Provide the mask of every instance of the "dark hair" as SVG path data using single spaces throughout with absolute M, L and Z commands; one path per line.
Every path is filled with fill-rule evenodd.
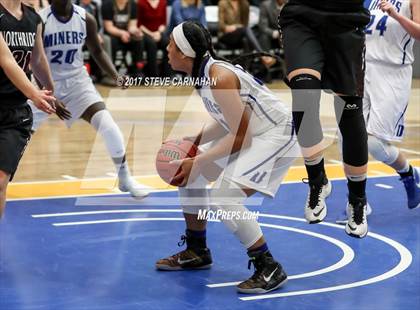
M 201 24 L 195 21 L 187 21 L 182 24 L 184 34 L 189 43 L 196 54 L 193 65 L 192 74 L 193 77 L 198 77 L 200 68 L 205 54 L 208 53 L 215 59 L 219 59 L 216 55 L 213 47 L 211 35 L 209 31 Z
M 207 52 L 215 59 L 221 60 L 235 64 L 240 64 L 241 66 L 246 68 L 248 61 L 257 58 L 255 57 L 268 56 L 273 57 L 279 60 L 282 60 L 278 56 L 263 52 L 250 53 L 242 55 L 230 61 L 221 57 L 218 57 L 215 52 L 213 47 L 211 34 L 203 25 L 195 21 L 187 21 L 182 24 L 184 34 L 186 38 L 195 52 L 196 56 L 194 60 L 192 72 L 192 77 L 198 77 L 199 73 L 203 60 L 204 56 Z

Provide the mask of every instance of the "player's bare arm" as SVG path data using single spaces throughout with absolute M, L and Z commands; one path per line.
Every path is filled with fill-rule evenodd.
M 111 60 L 102 47 L 100 43 L 97 35 L 97 31 L 98 31 L 96 22 L 94 18 L 90 13 L 86 13 L 86 25 L 87 33 L 86 44 L 89 50 L 94 59 L 97 63 L 99 67 L 115 80 L 118 78 L 118 73 L 115 68 Z
M 398 13 L 394 6 L 390 2 L 386 0 L 382 0 L 381 5 L 381 9 L 389 14 L 393 18 L 397 20 L 401 25 L 411 36 L 417 40 L 420 40 L 420 0 L 412 0 L 411 2 L 412 20 Z
M 201 165 L 205 165 L 219 159 L 249 147 L 251 144 L 252 138 L 248 130 L 250 115 L 249 111 L 244 106 L 239 95 L 239 90 L 240 86 L 239 81 L 235 74 L 231 71 L 220 66 L 213 65 L 210 70 L 210 77 L 217 79 L 218 82 L 212 88 L 212 94 L 219 105 L 227 123 L 231 131 L 221 138 L 217 144 L 205 153 L 196 157 L 197 162 Z
M 211 141 L 216 140 L 225 136 L 228 132 L 228 131 L 217 122 L 214 120 L 212 120 L 204 126 L 202 130 L 198 135 L 194 136 L 184 137 L 184 139 L 189 140 L 193 142 L 197 145 L 200 145 L 205 144 Z
M 0 58 L 0 66 L 5 72 L 8 77 L 16 87 L 24 93 L 27 98 L 31 99 L 38 108 L 47 113 L 50 114 L 54 111 L 53 107 L 48 102 L 54 102 L 55 98 L 51 95 L 51 91 L 43 90 L 39 90 L 33 85 L 24 72 L 18 65 L 0 33 L 0 55 L 3 55 Z

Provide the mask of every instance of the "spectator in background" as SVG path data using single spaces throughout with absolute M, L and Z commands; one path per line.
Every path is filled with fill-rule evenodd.
M 98 30 L 98 37 L 99 41 L 108 55 L 112 58 L 111 40 L 109 36 L 105 36 L 103 32 L 103 24 L 102 17 L 100 11 L 100 6 L 97 0 L 76 0 L 75 3 L 83 8 L 95 18 L 97 24 Z M 111 86 L 115 86 L 115 82 L 112 78 L 105 75 L 96 63 L 91 55 L 89 55 L 89 59 L 90 71 L 91 76 L 94 81 L 99 81 L 103 84 Z
M 227 47 L 227 48 L 232 49 L 245 48 L 245 50 L 254 49 L 258 52 L 264 52 L 260 45 L 253 32 L 248 26 L 249 16 L 249 4 L 247 0 L 220 0 L 218 5 L 219 9 L 219 41 Z M 277 61 L 271 57 L 262 57 L 261 60 L 264 65 L 269 66 Z
M 161 49 L 163 53 L 162 62 L 162 71 L 161 76 L 168 76 L 170 71 L 168 62 L 166 46 L 168 45 L 168 37 L 166 33 L 167 15 L 166 10 L 167 0 L 138 0 L 137 20 L 137 24 L 140 30 L 143 34 L 143 41 L 147 56 L 147 72 L 148 76 L 154 77 L 158 76 L 157 53 L 158 49 Z
M 280 34 L 278 30 L 278 17 L 282 8 L 285 4 L 287 0 L 267 0 L 262 2 L 260 7 L 259 24 L 259 41 L 263 50 L 268 51 L 273 48 L 278 49 L 281 45 L 280 38 Z
M 140 73 L 142 51 L 141 41 L 143 34 L 141 30 L 137 27 L 137 7 L 134 0 L 104 0 L 102 4 L 102 15 L 104 23 L 104 27 L 105 33 L 111 37 L 112 55 L 112 59 L 115 64 L 117 51 L 122 50 L 124 53 L 130 50 L 132 58 L 132 63 L 127 70 L 131 74 L 136 75 Z
M 197 21 L 205 27 L 207 27 L 207 25 L 204 6 L 200 0 L 175 0 L 173 3 L 168 32 L 171 33 L 174 27 L 183 22 L 189 20 Z
M 38 11 L 48 6 L 49 4 L 47 0 L 24 0 L 23 3 L 33 7 L 36 11 Z

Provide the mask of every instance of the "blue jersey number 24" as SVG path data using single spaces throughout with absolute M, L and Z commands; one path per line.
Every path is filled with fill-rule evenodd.
M 378 22 L 376 26 L 376 30 L 377 30 L 380 32 L 380 36 L 383 36 L 387 28 L 386 24 L 388 17 L 388 15 L 384 15 Z M 369 23 L 366 27 L 366 34 L 371 35 L 374 30 L 372 28 L 374 27 L 372 27 L 375 21 L 376 17 L 376 15 L 371 15 L 371 18 Z

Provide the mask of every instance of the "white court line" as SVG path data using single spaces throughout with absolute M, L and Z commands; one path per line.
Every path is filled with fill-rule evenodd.
M 138 213 L 167 212 L 182 212 L 182 209 L 131 209 L 129 210 L 104 210 L 94 211 L 72 212 L 59 213 L 43 214 L 35 214 L 31 216 L 34 218 L 42 218 L 59 217 L 74 216 L 87 215 L 110 214 L 134 213 Z
M 185 219 L 183 218 L 130 218 L 126 219 L 116 219 L 108 220 L 86 221 L 73 222 L 55 223 L 51 224 L 56 227 L 71 226 L 87 225 L 102 224 L 118 223 L 129 222 L 134 222 L 155 221 L 185 221 Z M 207 222 L 219 222 L 221 221 L 209 219 Z
M 391 239 L 375 233 L 369 232 L 368 236 L 382 241 L 397 250 L 400 256 L 400 261 L 394 268 L 385 273 L 365 280 L 334 286 L 326 287 L 322 288 L 288 292 L 245 297 L 238 298 L 241 300 L 246 301 L 251 301 L 264 299 L 268 299 L 293 296 L 315 294 L 335 291 L 353 288 L 367 285 L 386 280 L 395 276 L 407 269 L 412 264 L 412 256 L 409 250 L 399 243 Z M 342 229 L 345 227 L 330 223 L 320 223 L 318 224 Z
M 62 175 L 62 179 L 63 178 L 67 180 L 76 180 L 77 178 L 73 176 L 67 175 Z
M 381 171 L 375 170 L 367 170 L 371 173 L 373 173 L 379 176 L 386 176 L 387 174 Z
M 384 188 L 387 189 L 391 189 L 395 187 L 388 185 L 380 183 L 375 184 L 376 187 Z
M 341 165 L 342 163 L 343 162 L 339 160 L 329 159 L 328 161 L 335 164 Z
M 400 150 L 406 153 L 418 155 L 420 155 L 420 152 L 409 149 L 403 148 L 399 148 Z
M 111 177 L 114 178 L 118 176 L 115 172 L 107 172 L 106 175 Z
M 311 277 L 331 272 L 342 268 L 347 265 L 353 260 L 355 255 L 353 250 L 346 244 L 334 238 L 317 233 L 300 229 L 284 226 L 268 224 L 260 223 L 260 226 L 264 227 L 268 227 L 278 229 L 295 232 L 308 235 L 314 237 L 322 239 L 334 244 L 342 250 L 343 254 L 342 258 L 336 263 L 330 266 L 321 269 L 306 273 L 288 276 L 288 279 L 291 280 L 304 278 Z M 236 282 L 228 282 L 224 283 L 210 284 L 206 285 L 207 287 L 212 288 L 216 288 L 239 285 L 240 281 Z
M 61 199 L 70 198 L 89 197 L 112 196 L 127 196 L 127 193 L 123 193 L 117 192 L 119 193 L 110 193 L 88 194 L 81 194 L 69 195 L 61 196 L 63 195 L 51 196 L 32 197 L 26 198 L 12 198 L 6 200 L 8 201 L 19 201 L 40 200 Z M 169 189 L 161 189 L 145 188 L 151 193 L 173 192 L 178 190 L 177 188 Z M 399 174 L 394 173 L 392 174 L 388 174 L 384 176 L 370 176 L 367 178 L 371 179 L 385 177 L 394 177 Z M 298 184 L 303 182 L 298 180 L 296 181 L 286 181 L 282 182 L 282 185 L 287 184 Z M 346 177 L 339 177 L 335 178 L 329 178 L 330 181 L 334 181 L 347 180 Z M 133 200 L 135 198 L 127 197 Z M 41 182 L 33 182 L 36 183 L 43 183 Z M 65 179 L 63 182 L 67 182 Z M 54 181 L 55 184 L 58 181 Z

